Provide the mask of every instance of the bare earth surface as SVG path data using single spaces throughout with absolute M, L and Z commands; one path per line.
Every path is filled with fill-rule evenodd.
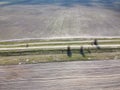
M 97 7 L 90 7 L 78 5 L 74 5 L 71 7 L 66 7 L 54 5 L 11 5 L 13 6 L 9 6 L 0 8 L 0 40 L 7 40 L 18 39 L 37 38 L 63 38 L 86 37 L 119 37 L 120 35 L 120 29 L 119 31 L 120 25 L 120 12 L 103 8 Z
M 4 66 L 0 66 L 0 90 L 120 90 L 120 60 L 104 60 L 100 61 L 86 61 L 64 62 L 48 63 L 44 63 L 29 65 L 22 65 Z

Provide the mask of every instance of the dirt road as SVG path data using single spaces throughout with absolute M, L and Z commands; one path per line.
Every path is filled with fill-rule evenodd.
M 104 60 L 100 61 L 86 61 L 64 62 L 46 63 L 35 64 L 31 65 L 22 65 L 4 66 L 0 66 L 0 90 L 120 90 L 120 60 Z
M 60 45 L 56 46 L 40 46 L 26 47 L 21 47 L 7 48 L 0 48 L 0 50 L 26 50 L 39 49 L 65 49 L 69 46 L 67 45 Z M 105 48 L 107 47 L 112 48 L 119 48 L 120 46 L 120 44 L 115 44 L 113 45 L 99 45 L 100 47 Z M 71 45 L 72 48 L 80 48 L 81 45 Z M 85 48 L 89 47 L 94 48 L 97 46 L 88 45 L 84 45 Z

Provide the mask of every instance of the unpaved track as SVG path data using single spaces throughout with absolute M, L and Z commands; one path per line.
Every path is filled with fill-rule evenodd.
M 29 65 L 22 65 L 4 66 L 0 66 L 0 90 L 120 90 L 120 60 L 103 60 L 101 61 L 84 61 L 66 62 L 62 62 L 48 63 L 44 63 Z
M 52 44 L 66 44 L 79 43 L 88 43 L 89 42 L 90 43 L 94 41 L 92 40 L 87 40 L 83 41 L 56 41 L 42 42 L 38 42 L 28 43 L 27 44 L 31 45 L 38 45 L 47 44 L 45 45 Z M 99 42 L 114 42 L 112 43 L 116 42 L 120 42 L 120 40 L 99 40 Z M 4 45 L 0 45 L 1 46 L 15 46 L 26 45 L 26 44 L 26 43 L 22 43 L 24 44 L 12 44 Z
M 0 50 L 31 50 L 34 49 L 32 50 L 37 49 L 65 49 L 69 46 L 67 45 L 56 45 L 58 46 L 54 45 L 52 46 L 40 46 L 26 47 L 22 47 L 8 48 L 0 48 Z M 98 45 L 103 48 L 109 48 L 107 47 L 112 48 L 119 48 L 120 46 L 120 44 L 116 44 L 112 45 L 106 44 L 108 45 Z M 73 48 L 80 48 L 80 46 L 83 46 L 83 45 L 69 45 Z M 86 48 L 91 47 L 91 48 L 95 48 L 97 46 L 89 45 L 85 45 L 84 46 Z

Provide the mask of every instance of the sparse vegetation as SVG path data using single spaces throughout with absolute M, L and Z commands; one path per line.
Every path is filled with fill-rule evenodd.
M 0 65 L 6 65 L 23 64 L 30 64 L 42 62 L 57 62 L 64 61 L 85 60 L 97 60 L 108 59 L 106 60 L 113 59 L 120 59 L 120 48 L 118 47 L 111 47 L 113 48 L 105 47 L 100 48 L 102 49 L 97 49 L 94 47 L 85 47 L 84 50 L 85 57 L 84 58 L 82 53 L 81 56 L 79 53 L 83 52 L 83 49 L 80 50 L 79 48 L 74 48 L 70 46 L 69 51 L 67 47 L 65 48 L 53 48 L 49 49 L 45 48 L 38 48 L 32 49 L 29 43 L 27 42 L 28 43 L 24 45 L 25 49 L 17 49 L 9 50 L 5 49 L 7 50 L 0 50 Z M 87 42 L 83 44 L 84 43 L 80 44 L 79 42 L 74 44 L 76 45 L 76 44 L 81 46 L 81 45 L 85 46 L 83 45 L 88 45 L 92 42 Z M 66 42 L 70 42 L 69 43 L 62 43 L 64 46 L 64 44 L 66 45 L 73 41 L 75 40 L 69 41 L 70 40 L 66 41 Z M 108 43 L 106 42 L 99 42 L 99 39 L 98 41 L 100 46 L 103 43 Z M 117 43 L 113 43 L 113 41 L 109 42 L 109 44 L 113 45 Z M 54 44 L 48 44 L 50 43 L 46 44 L 46 46 L 51 46 Z M 58 42 L 56 41 L 50 40 L 52 41 L 50 42 Z M 8 46 L 12 44 L 11 43 L 7 44 Z M 15 41 L 14 44 L 14 45 L 19 44 L 17 43 L 15 44 Z M 6 48 L 6 46 L 3 46 L 3 48 Z M 61 44 L 59 45 L 59 44 L 57 45 L 62 46 Z M 31 49 L 27 49 L 25 48 L 29 48 Z M 85 40 L 88 41 L 88 39 Z M 34 43 L 31 44 L 34 45 Z M 108 39 L 103 39 L 106 40 Z M 41 47 L 40 45 L 39 47 Z M 43 41 L 42 42 L 43 44 Z M 29 44 L 29 47 L 28 46 Z
M 57 62 L 72 61 L 81 61 L 96 60 L 109 60 L 116 59 L 120 59 L 120 54 L 119 52 L 109 53 L 111 52 L 106 52 L 104 53 L 98 53 L 86 54 L 86 57 L 81 56 L 83 55 L 77 54 L 73 54 L 72 57 L 69 57 L 65 54 L 57 54 L 41 55 L 33 55 L 17 56 L 6 56 L 8 57 L 4 56 L 0 56 L 0 65 L 11 65 L 26 64 L 33 64 L 47 62 Z

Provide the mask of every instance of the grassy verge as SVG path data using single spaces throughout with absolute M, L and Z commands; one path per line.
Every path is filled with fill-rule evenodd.
M 57 62 L 72 61 L 81 61 L 96 60 L 105 60 L 116 59 L 120 59 L 120 53 L 118 52 L 114 52 L 116 53 L 98 53 L 86 54 L 86 56 L 84 57 L 79 54 L 73 54 L 72 57 L 69 57 L 65 54 L 57 54 L 41 55 L 34 55 L 18 56 L 11 56 L 7 57 L 3 56 L 1 57 L 0 55 L 0 65 L 11 65 L 26 64 L 33 64 L 47 62 Z
M 33 64 L 37 63 L 50 62 L 56 62 L 71 61 L 80 61 L 95 60 L 102 60 L 106 59 L 104 60 L 116 59 L 120 59 L 120 48 L 103 48 L 99 50 L 98 50 L 94 48 L 92 50 L 91 48 L 91 53 L 88 52 L 86 48 L 84 51 L 85 53 L 85 57 L 83 57 L 80 53 L 79 55 L 79 50 L 77 49 L 72 49 L 72 53 L 73 53 L 72 57 L 68 57 L 66 53 L 66 50 L 59 50 L 61 49 L 57 50 L 56 49 L 52 50 L 37 50 L 21 51 L 23 50 L 19 51 L 4 51 L 0 52 L 0 65 L 11 65 L 26 64 Z
M 9 51 L 6 50 L 0 51 L 0 56 L 18 56 L 33 55 L 41 55 L 56 54 L 66 54 L 67 50 L 65 49 L 31 49 L 29 50 L 7 50 Z M 89 48 L 91 53 L 97 53 L 112 52 L 120 52 L 120 48 L 102 48 L 98 50 L 99 49 L 93 48 Z M 72 53 L 76 53 L 75 54 L 80 52 L 79 49 L 72 49 Z M 87 48 L 84 48 L 84 52 L 86 53 L 90 53 L 89 52 Z

